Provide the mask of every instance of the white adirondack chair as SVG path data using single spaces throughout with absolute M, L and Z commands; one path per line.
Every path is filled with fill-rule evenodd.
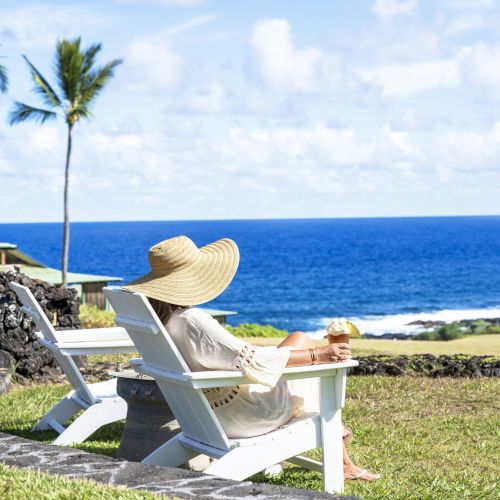
M 65 374 L 73 389 L 63 398 L 33 427 L 31 431 L 53 429 L 60 434 L 53 444 L 64 445 L 82 442 L 103 425 L 126 418 L 127 404 L 116 392 L 116 379 L 92 384 L 87 384 L 71 356 L 76 355 L 123 353 L 138 352 L 125 329 L 117 327 L 96 329 L 56 331 L 30 290 L 31 289 L 11 281 L 10 286 L 23 304 L 22 310 L 33 319 L 38 329 L 36 333 L 39 341 L 51 351 Z M 63 426 L 64 422 L 82 410 L 85 410 L 67 428 Z
M 289 368 L 285 369 L 282 378 L 287 380 L 320 377 L 320 414 L 294 420 L 284 427 L 264 435 L 247 439 L 232 439 L 228 438 L 201 389 L 253 383 L 240 371 L 213 371 L 191 372 L 175 345 L 144 295 L 117 288 L 106 287 L 104 292 L 117 314 L 116 323 L 126 329 L 142 356 L 135 366 L 137 371 L 154 377 L 172 411 L 180 425 L 182 432 L 164 444 L 144 459 L 143 463 L 176 467 L 201 453 L 217 459 L 203 473 L 236 480 L 242 480 L 279 462 L 286 461 L 323 473 L 324 489 L 329 492 L 341 492 L 343 488 L 343 468 L 341 412 L 345 396 L 346 371 L 350 367 L 357 366 L 357 361 L 351 360 L 339 363 Z M 323 463 L 299 455 L 320 446 L 323 451 Z

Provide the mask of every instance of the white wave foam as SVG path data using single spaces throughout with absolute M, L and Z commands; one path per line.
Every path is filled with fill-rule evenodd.
M 374 316 L 352 317 L 349 319 L 356 324 L 362 334 L 382 335 L 385 333 L 401 333 L 409 336 L 427 330 L 420 325 L 409 325 L 408 323 L 419 321 L 443 321 L 446 323 L 463 320 L 485 319 L 500 318 L 500 308 L 490 308 L 488 309 L 443 310 L 432 312 L 427 312 L 381 316 Z M 326 330 L 323 328 L 317 330 L 308 332 L 313 338 L 323 338 L 326 334 Z M 326 326 L 332 318 L 324 318 L 320 321 Z

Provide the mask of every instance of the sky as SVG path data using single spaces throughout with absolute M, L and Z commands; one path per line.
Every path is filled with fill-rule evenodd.
M 118 57 L 124 61 L 94 105 L 92 120 L 78 123 L 74 132 L 70 206 L 70 218 L 75 221 L 288 218 L 456 215 L 500 215 L 500 2 L 493 0 L 105 0 L 46 1 L 0 0 L 0 62 L 9 69 L 10 91 L 0 96 L 0 222 L 61 221 L 66 131 L 64 121 L 8 126 L 8 113 L 15 100 L 39 106 L 22 54 L 26 55 L 51 82 L 55 40 L 80 36 L 84 46 L 101 42 L 100 64 Z

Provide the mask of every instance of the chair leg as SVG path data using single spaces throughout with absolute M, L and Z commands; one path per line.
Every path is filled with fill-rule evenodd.
M 199 452 L 194 451 L 182 445 L 179 440 L 182 434 L 178 434 L 150 454 L 141 461 L 141 463 L 146 464 L 161 465 L 163 466 L 176 467 L 199 455 Z
M 345 368 L 344 373 L 340 372 L 336 376 L 330 377 L 324 377 L 320 379 L 321 409 L 321 436 L 323 455 L 323 482 L 324 490 L 329 493 L 342 493 L 344 486 L 343 463 L 343 449 L 342 432 L 341 411 L 342 385 L 345 378 Z M 332 394 L 336 395 L 332 399 Z
M 101 427 L 109 423 L 126 418 L 127 410 L 127 405 L 125 401 L 116 401 L 108 403 L 98 403 L 89 407 L 88 409 L 66 428 L 66 430 L 52 443 L 56 445 L 69 445 L 75 443 L 81 443 L 92 434 Z
M 203 473 L 229 479 L 237 480 L 241 481 L 253 474 L 265 469 L 268 465 L 272 465 L 278 461 L 272 461 L 272 463 L 262 463 L 263 456 L 262 451 L 259 447 L 246 447 L 242 448 L 235 448 L 209 466 Z
M 237 447 L 231 450 L 207 468 L 204 473 L 228 479 L 243 480 L 252 475 L 289 458 L 295 456 L 316 446 L 316 440 L 314 435 L 304 435 L 299 436 L 284 435 L 278 439 L 259 445 Z M 312 430 L 314 433 L 314 426 Z
M 65 421 L 72 417 L 82 409 L 82 406 L 76 402 L 71 397 L 67 396 L 60 401 L 43 417 L 36 424 L 30 431 L 46 430 L 52 428 L 50 422 L 55 420 L 59 424 L 63 425 Z

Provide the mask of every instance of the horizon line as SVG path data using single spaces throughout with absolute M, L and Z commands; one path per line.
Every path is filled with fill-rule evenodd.
M 70 224 L 81 223 L 116 223 L 139 222 L 238 222 L 273 221 L 328 220 L 364 220 L 387 219 L 410 219 L 425 218 L 429 219 L 434 218 L 491 218 L 500 217 L 500 214 L 488 214 L 474 215 L 463 214 L 459 215 L 415 215 L 393 216 L 360 216 L 352 217 L 348 216 L 330 217 L 267 217 L 257 218 L 203 219 L 129 219 L 107 220 L 78 220 L 70 221 Z M 52 220 L 50 221 L 34 221 L 0 222 L 0 225 L 33 224 L 62 224 L 63 220 Z

